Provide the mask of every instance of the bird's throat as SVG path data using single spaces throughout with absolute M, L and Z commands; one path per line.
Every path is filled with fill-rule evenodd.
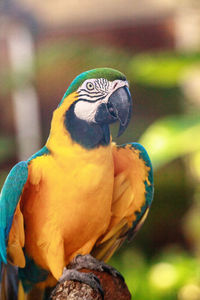
M 90 123 L 84 120 L 78 119 L 74 113 L 74 105 L 72 105 L 66 113 L 64 123 L 67 130 L 70 133 L 72 140 L 76 142 L 85 148 L 90 149 L 96 148 L 99 146 L 105 146 L 109 144 L 110 142 L 110 132 L 109 127 L 107 124 L 103 125 L 96 124 L 94 123 Z

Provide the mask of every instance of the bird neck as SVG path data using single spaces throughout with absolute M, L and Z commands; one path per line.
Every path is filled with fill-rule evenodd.
M 110 145 L 110 132 L 108 126 L 101 126 L 101 127 L 96 124 L 92 125 L 84 121 L 77 118 L 74 114 L 74 103 L 78 98 L 78 93 L 74 92 L 64 99 L 61 105 L 54 111 L 51 124 L 50 134 L 46 144 L 47 148 L 53 153 L 57 153 L 66 152 L 66 149 L 73 149 L 74 152 L 81 152 L 88 151 L 88 149 L 96 149 L 101 146 L 105 147 Z
M 66 127 L 68 132 L 70 133 L 72 140 L 76 142 L 82 146 L 87 149 L 91 149 L 96 148 L 100 146 L 107 146 L 110 142 L 110 132 L 109 127 L 107 124 L 103 125 L 101 125 L 94 123 L 90 123 L 84 120 L 79 119 L 74 112 L 75 104 L 76 103 L 74 103 L 65 114 L 65 119 L 64 123 Z

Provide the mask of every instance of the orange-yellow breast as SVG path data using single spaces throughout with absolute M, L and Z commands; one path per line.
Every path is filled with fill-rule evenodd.
M 83 254 L 89 253 L 96 241 L 107 229 L 111 218 L 111 206 L 113 189 L 114 171 L 112 154 L 110 146 L 96 150 L 84 151 L 78 160 L 75 153 L 60 155 L 48 155 L 39 157 L 31 161 L 29 168 L 29 176 L 28 181 L 25 187 L 21 201 L 21 206 L 25 224 L 25 248 L 28 255 L 33 258 L 38 265 L 51 271 L 55 278 L 59 278 L 61 276 L 63 269 L 72 257 L 79 253 Z

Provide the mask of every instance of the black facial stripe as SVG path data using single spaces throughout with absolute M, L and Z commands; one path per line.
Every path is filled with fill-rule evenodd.
M 95 92 L 91 93 L 85 92 L 85 94 L 78 93 L 82 96 L 82 95 L 86 96 L 84 95 L 88 96 L 92 96 L 91 97 L 95 96 L 99 96 L 103 94 L 105 92 L 100 93 L 102 92 L 97 92 L 93 93 Z
M 101 80 L 100 78 L 99 83 L 100 88 L 102 88 L 103 87 L 102 82 L 102 78 Z
M 96 79 L 94 82 L 94 83 L 96 90 L 100 90 L 104 92 L 108 90 L 109 84 L 108 80 L 107 80 L 104 78 L 98 78 L 100 79 Z
M 91 103 L 91 101 L 87 99 L 84 99 L 80 98 L 76 101 L 78 102 L 79 101 L 83 101 Z M 102 100 L 106 97 L 103 96 L 103 97 L 98 98 L 92 101 L 92 103 L 94 103 L 100 100 Z
M 107 90 L 109 85 L 107 80 L 105 80 L 105 89 Z
M 95 84 L 95 87 L 98 91 L 99 89 L 99 87 L 97 83 L 98 83 L 97 80 L 93 83 Z
M 100 79 L 96 79 L 93 83 L 94 87 L 96 90 L 97 91 L 93 91 L 83 88 L 80 89 L 79 92 L 84 92 L 89 94 L 86 95 L 84 94 L 83 96 L 89 96 L 90 98 L 90 95 L 96 95 L 101 93 L 102 94 L 106 95 L 106 93 L 109 87 L 109 81 L 104 78 L 98 78 Z
M 100 80 L 96 80 L 95 83 L 95 87 L 98 91 L 101 90 L 99 91 L 104 91 L 104 87 L 103 89 L 104 85 L 102 84 L 102 80 L 98 79 Z
M 95 94 L 99 92 L 93 91 L 94 92 L 90 91 L 89 91 L 85 89 L 81 89 L 78 91 L 82 92 L 83 91 L 90 94 Z
M 105 96 L 105 94 L 100 94 L 92 96 L 93 95 L 85 94 L 81 94 L 80 97 L 84 97 L 85 96 L 92 99 L 93 98 L 95 98 Z

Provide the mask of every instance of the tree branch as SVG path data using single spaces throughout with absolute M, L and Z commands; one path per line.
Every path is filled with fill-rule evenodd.
M 54 300 L 103 300 L 101 294 L 97 291 L 92 289 L 89 285 L 76 281 L 67 280 L 57 284 L 51 295 L 51 299 Z M 82 269 L 81 272 L 89 273 L 93 273 L 99 278 L 102 288 L 104 292 L 104 300 L 131 300 L 131 295 L 125 283 L 122 278 L 114 276 L 106 272 L 93 271 L 86 269 Z

